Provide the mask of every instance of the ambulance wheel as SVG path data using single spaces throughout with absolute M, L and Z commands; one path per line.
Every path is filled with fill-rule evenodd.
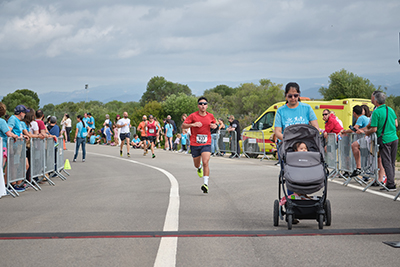
M 331 208 L 330 201 L 327 199 L 325 202 L 325 208 L 324 206 L 325 212 L 325 224 L 326 226 L 330 226 L 331 224 Z
M 291 213 L 290 215 L 286 215 L 287 222 L 288 228 L 288 230 L 291 230 L 292 228 L 293 219 L 293 215 Z
M 274 226 L 278 226 L 279 224 L 279 201 L 277 200 L 275 200 L 274 203 L 273 219 Z
M 318 221 L 319 229 L 323 229 L 324 217 L 324 215 L 323 214 L 319 214 Z

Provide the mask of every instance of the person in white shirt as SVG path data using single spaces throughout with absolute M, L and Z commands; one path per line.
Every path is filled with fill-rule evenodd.
M 65 123 L 66 133 L 67 139 L 64 141 L 69 142 L 70 142 L 70 133 L 72 129 L 72 122 L 70 118 L 69 114 L 66 113 L 65 116 L 66 118 Z
M 128 113 L 126 112 L 123 113 L 123 118 L 119 120 L 118 121 L 116 127 L 121 129 L 120 138 L 121 142 L 120 149 L 120 155 L 122 158 L 123 153 L 122 151 L 126 139 L 127 152 L 127 156 L 130 157 L 130 129 L 131 125 L 130 124 L 130 120 L 128 117 Z

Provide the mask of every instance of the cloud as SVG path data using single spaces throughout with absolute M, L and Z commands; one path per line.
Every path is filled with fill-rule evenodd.
M 175 82 L 223 80 L 242 80 L 281 77 L 326 77 L 335 71 L 344 68 L 359 75 L 366 73 L 390 73 L 398 71 L 398 14 L 400 10 L 400 2 L 396 0 L 376 1 L 330 1 L 292 0 L 281 1 L 263 0 L 199 0 L 189 1 L 145 0 L 139 1 L 117 0 L 112 2 L 104 0 L 73 0 L 67 1 L 51 0 L 11 0 L 1 2 L 0 7 L 0 88 L 7 88 L 23 83 L 28 87 L 32 84 L 41 84 L 41 88 L 54 88 L 50 81 L 57 80 L 66 88 L 83 80 L 94 80 L 101 84 L 109 84 L 116 81 L 129 83 L 133 80 L 148 81 L 151 77 L 162 75 Z

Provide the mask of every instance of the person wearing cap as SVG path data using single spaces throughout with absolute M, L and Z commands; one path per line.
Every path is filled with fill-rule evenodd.
M 29 141 L 29 137 L 24 135 L 22 131 L 24 130 L 23 124 L 24 124 L 22 121 L 29 110 L 23 105 L 18 105 L 14 110 L 14 115 L 11 116 L 8 121 L 8 126 L 11 132 L 17 136 L 20 137 L 25 138 Z M 22 184 L 22 181 L 19 181 L 19 183 L 13 185 L 15 190 L 18 192 L 22 192 L 26 190 L 25 189 Z
M 58 125 L 57 124 L 57 118 L 55 116 L 51 116 L 50 121 L 50 123 L 47 127 L 48 130 L 50 135 L 56 136 L 56 137 L 60 135 L 60 129 Z
M 6 165 L 7 159 L 7 138 L 10 137 L 14 138 L 15 141 L 18 137 L 18 136 L 11 132 L 6 121 L 2 118 L 6 113 L 6 107 L 4 103 L 0 102 L 0 137 L 2 138 L 3 148 L 2 154 L 3 160 L 4 177 L 4 183 L 6 183 L 7 179 L 6 175 L 7 175 Z
M 229 123 L 230 121 L 230 125 L 227 130 L 227 131 L 231 132 L 235 131 L 236 133 L 236 153 L 234 153 L 232 152 L 231 156 L 228 158 L 232 158 L 239 157 L 240 155 L 240 147 L 239 140 L 241 140 L 241 133 L 240 126 L 238 120 L 235 120 L 234 116 L 232 115 L 231 114 L 228 118 Z

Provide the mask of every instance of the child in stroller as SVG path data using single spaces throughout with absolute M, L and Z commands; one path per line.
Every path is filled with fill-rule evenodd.
M 328 173 L 324 159 L 324 152 L 319 131 L 313 126 L 302 124 L 288 126 L 285 130 L 283 136 L 283 141 L 278 151 L 280 158 L 281 171 L 279 177 L 279 190 L 278 194 L 281 201 L 275 199 L 274 206 L 274 226 L 278 226 L 279 222 L 279 216 L 282 220 L 285 214 L 289 231 L 292 227 L 292 224 L 299 219 L 316 219 L 319 223 L 319 228 L 322 229 L 324 220 L 327 226 L 330 225 L 331 219 L 330 202 L 326 199 L 327 187 L 327 177 Z M 311 194 L 317 192 L 323 188 L 322 196 L 309 197 L 307 194 Z M 286 187 L 289 192 L 289 197 L 286 191 Z M 281 197 L 283 191 L 285 194 Z

